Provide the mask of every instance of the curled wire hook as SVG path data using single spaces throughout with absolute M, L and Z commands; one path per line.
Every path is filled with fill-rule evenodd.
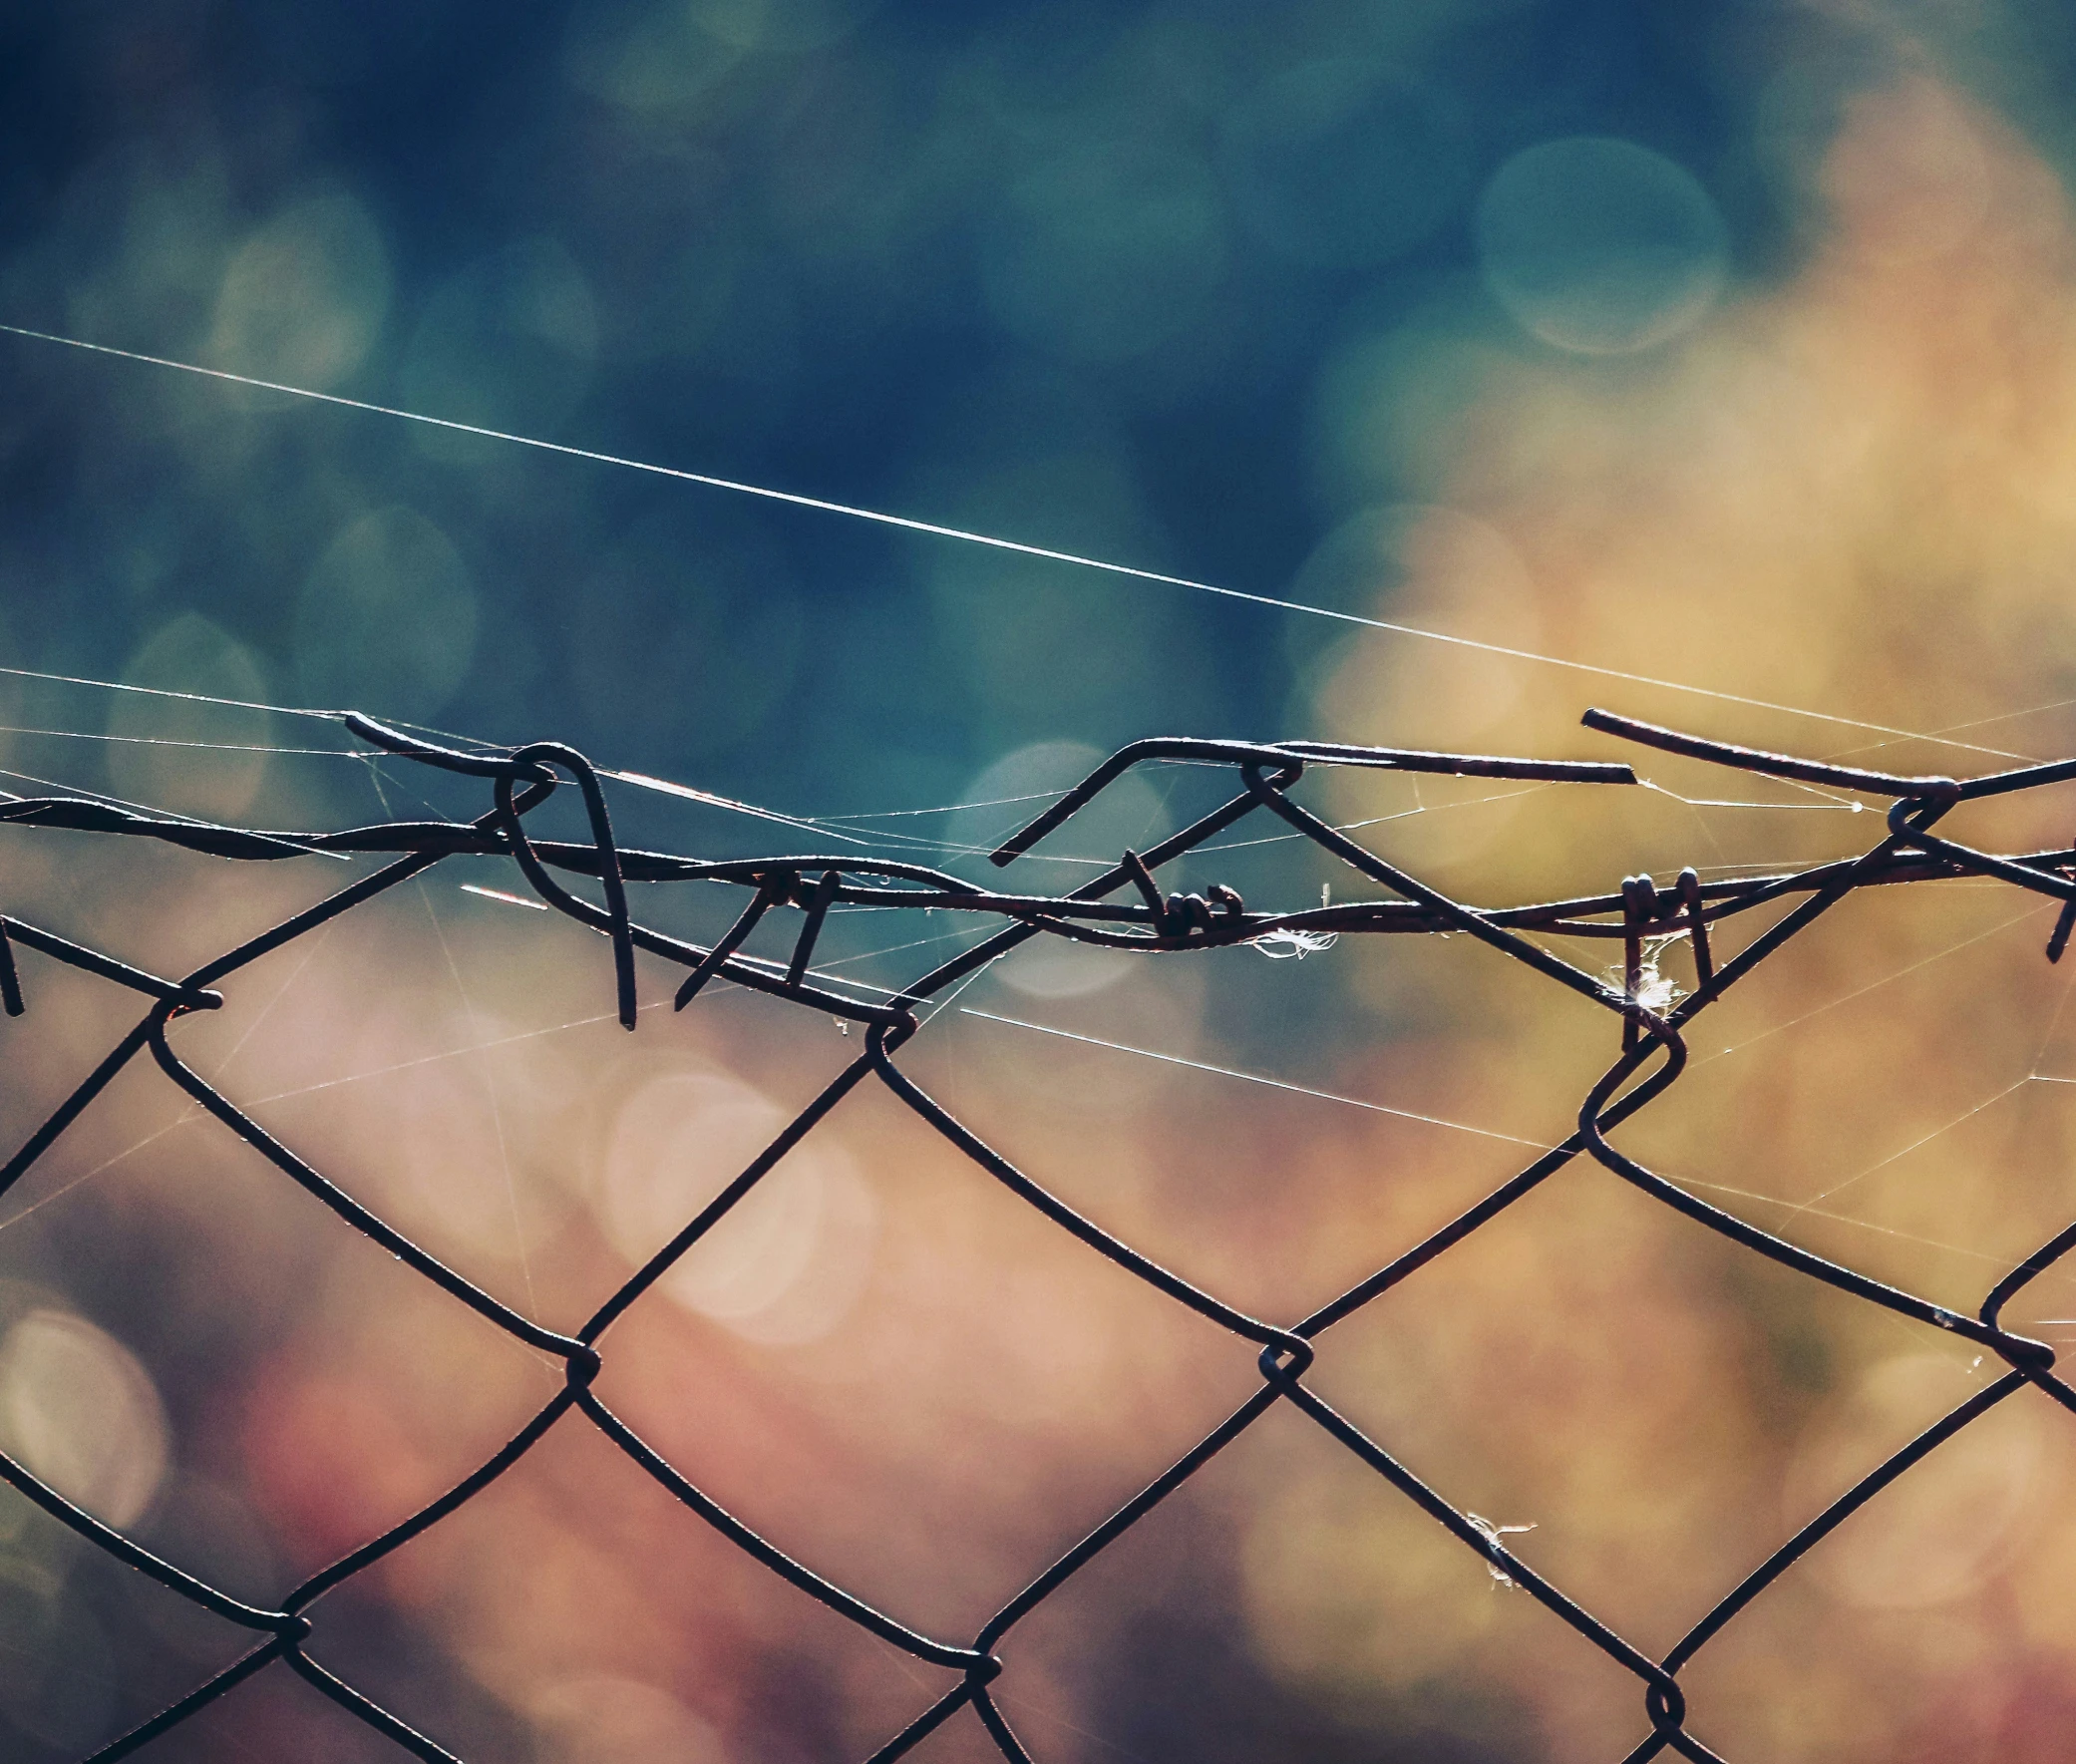
M 635 1028 L 638 1004 L 633 959 L 633 940 L 620 862 L 602 789 L 592 764 L 578 750 L 558 742 L 536 742 L 501 757 L 466 754 L 389 728 L 358 712 L 347 712 L 342 720 L 351 732 L 391 753 L 463 775 L 492 778 L 497 796 L 497 822 L 524 876 L 546 902 L 582 922 L 606 931 L 613 943 L 619 1021 L 626 1030 Z M 545 761 L 560 765 L 574 777 L 586 803 L 606 905 L 603 912 L 564 889 L 546 873 L 522 828 L 514 784 L 520 782 L 540 788 L 538 794 L 529 791 L 526 809 L 543 800 L 556 781 Z
M 530 883 L 552 905 L 582 922 L 607 931 L 613 945 L 619 1023 L 630 1032 L 636 1025 L 638 1004 L 633 956 L 633 939 L 621 869 L 602 790 L 591 762 L 576 750 L 559 743 L 541 741 L 516 751 L 511 758 L 514 770 L 497 775 L 495 786 L 500 824 L 510 841 L 513 855 Z M 599 874 L 607 904 L 603 911 L 565 890 L 542 867 L 523 829 L 513 795 L 516 768 L 537 761 L 552 761 L 572 773 L 585 800 L 599 863 Z

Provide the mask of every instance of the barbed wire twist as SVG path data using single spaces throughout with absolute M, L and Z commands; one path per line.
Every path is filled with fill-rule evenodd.
M 1696 1762 L 1719 1759 L 1691 1730 L 1679 1673 L 1756 1596 L 1849 1517 L 1941 1444 L 2028 1385 L 2075 1412 L 2076 1390 L 2055 1374 L 2052 1348 L 2000 1326 L 2009 1301 L 2076 1246 L 2076 1222 L 2010 1268 L 1971 1317 L 1822 1257 L 1696 1198 L 1613 1146 L 1607 1134 L 1672 1087 L 1688 1060 L 1684 1031 L 1694 1017 L 1856 889 L 1973 876 L 1991 878 L 2062 903 L 2045 955 L 2059 961 L 2076 923 L 2076 850 L 1996 856 L 1933 834 L 1930 827 L 1960 804 L 2076 778 L 2076 760 L 1965 779 L 1893 775 L 1733 746 L 1590 710 L 1588 728 L 1722 766 L 1891 800 L 1885 837 L 1866 853 L 1784 874 L 1705 882 L 1689 868 L 1668 890 L 1637 875 L 1608 894 L 1494 909 L 1470 907 L 1399 869 L 1294 801 L 1290 791 L 1314 765 L 1608 786 L 1638 783 L 1630 767 L 1315 744 L 1153 738 L 1123 748 L 991 855 L 1006 867 L 1140 764 L 1184 760 L 1232 769 L 1241 789 L 1213 811 L 1065 895 L 998 892 L 924 866 L 849 855 L 714 861 L 618 847 L 597 770 L 576 750 L 552 741 L 481 754 L 438 745 L 348 712 L 342 723 L 376 750 L 490 783 L 494 805 L 472 822 L 394 821 L 328 833 L 261 831 L 192 822 L 70 797 L 0 799 L 0 823 L 146 838 L 228 860 L 275 863 L 315 854 L 391 856 L 391 863 L 173 981 L 18 919 L 0 915 L 0 1008 L 17 1017 L 29 1007 L 15 945 L 149 997 L 147 1013 L 0 1168 L 0 1196 L 10 1191 L 123 1070 L 146 1051 L 171 1083 L 344 1222 L 520 1343 L 560 1360 L 564 1384 L 498 1452 L 440 1497 L 262 1607 L 235 1598 L 99 1520 L 2 1452 L 0 1478 L 89 1543 L 201 1608 L 264 1639 L 181 1699 L 91 1755 L 97 1764 L 131 1755 L 277 1661 L 411 1755 L 455 1764 L 453 1753 L 316 1662 L 308 1651 L 320 1599 L 475 1499 L 571 1413 L 581 1416 L 683 1505 L 767 1569 L 880 1639 L 958 1679 L 868 1760 L 890 1764 L 967 1706 L 1006 1759 L 1030 1759 L 989 1689 L 1004 1668 L 997 1647 L 1021 1620 L 1279 1403 L 1302 1413 L 1468 1548 L 1639 1680 L 1648 1729 L 1623 1762 L 1641 1764 L 1668 1748 Z M 606 1331 L 862 1083 L 872 1079 L 987 1175 L 1097 1253 L 1255 1348 L 1261 1386 L 1212 1430 L 1015 1593 L 963 1644 L 927 1636 L 822 1576 L 714 1501 L 607 1407 L 594 1392 Z M 933 999 L 1040 934 L 1146 954 L 1202 952 L 1291 933 L 1467 934 L 1614 1014 L 1621 1051 L 1580 1104 L 1574 1132 L 1444 1227 L 1302 1319 L 1280 1326 L 1222 1302 L 1072 1209 L 965 1126 L 894 1063 Z M 1582 1154 L 1664 1206 L 1784 1267 L 1995 1353 L 2008 1370 L 1886 1459 L 1720 1596 L 1662 1659 L 1646 1654 L 1524 1562 L 1500 1528 L 1456 1506 L 1305 1383 L 1321 1336 L 1488 1224 Z M 457 855 L 509 858 L 540 900 L 610 940 L 618 1021 L 637 1024 L 637 949 L 685 968 L 677 1009 L 717 977 L 865 1028 L 864 1048 L 750 1164 L 567 1336 L 501 1302 L 363 1206 L 202 1079 L 172 1045 L 175 1021 L 223 1005 L 219 981 Z M 1163 894 L 1155 872 L 1243 819 L 1264 811 L 1394 897 L 1258 913 L 1229 886 Z M 999 928 L 879 1003 L 844 995 L 811 972 L 826 914 L 836 905 L 883 911 L 948 910 L 1001 920 Z M 707 947 L 661 933 L 630 916 L 627 883 L 714 881 L 751 890 L 739 917 Z M 533 839 L 523 822 L 567 777 L 583 796 L 590 843 Z M 1645 985 L 1649 939 L 1689 940 L 1696 988 L 1673 1003 Z M 1622 942 L 1622 983 L 1617 987 L 1531 940 L 1529 932 Z M 752 928 L 779 906 L 803 915 L 785 963 L 742 953 Z M 1786 900 L 1790 909 L 1726 960 L 1716 941 L 1726 920 Z M 602 906 L 569 890 L 555 873 L 598 882 Z

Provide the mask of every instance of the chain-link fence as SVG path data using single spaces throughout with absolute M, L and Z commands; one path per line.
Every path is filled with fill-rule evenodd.
M 342 1221 L 521 1344 L 560 1360 L 563 1386 L 495 1454 L 438 1498 L 266 1605 L 245 1602 L 104 1523 L 15 1460 L 0 1454 L 0 1478 L 101 1551 L 259 1639 L 233 1664 L 92 1756 L 127 1757 L 278 1662 L 412 1755 L 438 1761 L 454 1754 L 313 1658 L 321 1600 L 475 1499 L 558 1426 L 588 1423 L 707 1525 L 769 1570 L 873 1636 L 958 1678 L 872 1758 L 892 1761 L 968 1708 L 1006 1758 L 1029 1757 L 994 1696 L 1002 1640 L 1029 1614 L 1279 1404 L 1301 1413 L 1482 1559 L 1495 1578 L 1527 1591 L 1637 1680 L 1645 1729 L 1627 1756 L 1637 1764 L 1669 1748 L 1696 1760 L 1718 1757 L 1690 1728 L 1679 1674 L 1748 1604 L 1851 1515 L 1954 1435 L 2028 1386 L 2076 1411 L 2076 1390 L 2054 1375 L 2052 1350 L 1999 1324 L 2008 1303 L 2076 1244 L 2074 1223 L 1999 1277 L 1970 1316 L 1803 1249 L 1703 1201 L 1625 1154 L 1607 1136 L 1674 1086 L 1686 1064 L 1691 1020 L 1856 889 L 1969 877 L 1991 879 L 2062 902 L 2045 956 L 2058 961 L 2076 924 L 2076 851 L 1993 856 L 1930 830 L 1957 805 L 2076 778 L 2076 761 L 1966 779 L 1898 776 L 1731 747 L 1593 711 L 1584 720 L 1601 732 L 1707 762 L 1890 801 L 1886 835 L 1864 855 L 1783 874 L 1704 882 L 1691 867 L 1665 888 L 1638 875 L 1603 895 L 1498 909 L 1470 908 L 1393 866 L 1297 801 L 1292 792 L 1308 767 L 1352 767 L 1613 787 L 1637 783 L 1629 767 L 1291 743 L 1148 739 L 1124 749 L 992 854 L 1006 867 L 1141 763 L 1184 761 L 1228 771 L 1239 788 L 1213 811 L 1064 895 L 993 891 L 929 867 L 849 856 L 708 861 L 616 845 L 598 772 L 578 752 L 555 743 L 461 752 L 348 715 L 345 726 L 375 749 L 487 783 L 493 804 L 474 822 L 398 821 L 328 833 L 243 831 L 68 797 L 6 800 L 0 821 L 155 840 L 228 860 L 283 863 L 319 853 L 392 857 L 372 874 L 172 981 L 15 918 L 0 918 L 0 998 L 11 1017 L 35 1014 L 36 976 L 18 947 L 149 998 L 144 1016 L 0 1169 L 0 1194 L 12 1189 L 139 1056 Z M 612 1326 L 852 1093 L 877 1084 L 984 1173 L 1091 1250 L 1244 1342 L 1259 1366 L 1259 1389 L 961 1640 L 929 1636 L 840 1586 L 728 1511 L 629 1427 L 593 1391 Z M 962 982 L 1029 938 L 1048 936 L 1153 956 L 1344 933 L 1464 934 L 1608 1010 L 1620 1053 L 1579 1105 L 1575 1131 L 1448 1224 L 1304 1318 L 1274 1323 L 1225 1302 L 1107 1232 L 994 1150 L 903 1072 L 898 1052 Z M 1992 1353 L 2008 1368 L 1833 1501 L 1726 1592 L 1695 1588 L 1702 1612 L 1672 1649 L 1654 1659 L 1525 1562 L 1502 1528 L 1462 1508 L 1324 1400 L 1305 1379 L 1324 1334 L 1462 1242 L 1580 1156 L 1757 1256 Z M 743 986 L 863 1029 L 863 1051 L 573 1334 L 561 1334 L 492 1296 L 346 1192 L 201 1077 L 175 1046 L 178 1019 L 223 1004 L 222 986 L 260 959 L 453 856 L 509 859 L 537 898 L 610 940 L 619 1023 L 637 1025 L 637 950 L 686 970 L 674 998 L 680 1009 L 713 981 Z M 1156 872 L 1257 813 L 1281 822 L 1389 897 L 1262 912 L 1228 886 L 1164 894 Z M 941 911 L 1000 926 L 883 1001 L 865 1001 L 817 975 L 814 952 L 835 907 L 877 913 Z M 649 929 L 629 916 L 626 884 L 697 881 L 739 886 L 749 897 L 727 932 L 706 947 Z M 531 838 L 524 818 L 568 779 L 580 790 L 591 833 L 587 844 Z M 1553 952 L 1549 939 L 1606 939 L 1622 947 L 1619 985 Z M 765 960 L 744 951 L 753 928 L 781 907 L 800 914 L 789 960 Z M 1672 938 L 1688 943 L 1695 985 L 1683 995 L 1657 972 L 1657 952 Z M 1781 914 L 1732 951 L 1724 934 L 1739 918 L 1777 903 Z M 596 884 L 602 905 L 569 890 L 556 873 Z

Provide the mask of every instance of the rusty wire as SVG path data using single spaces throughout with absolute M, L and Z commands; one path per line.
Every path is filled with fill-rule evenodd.
M 0 1477 L 83 1539 L 197 1605 L 262 1638 L 240 1658 L 161 1713 L 93 1753 L 95 1761 L 127 1757 L 278 1660 L 407 1753 L 436 1762 L 454 1754 L 319 1665 L 308 1650 L 318 1601 L 476 1497 L 573 1411 L 704 1521 L 779 1577 L 892 1646 L 959 1678 L 869 1760 L 888 1764 L 968 1707 L 1007 1759 L 1029 1758 L 988 1688 L 1003 1669 L 996 1647 L 1023 1618 L 1279 1402 L 1305 1415 L 1484 1560 L 1637 1678 L 1647 1729 L 1625 1760 L 1639 1764 L 1667 1748 L 1696 1761 L 1719 1756 L 1689 1729 L 1679 1673 L 1746 1605 L 1837 1526 L 1939 1445 L 2028 1385 L 2075 1411 L 2076 1390 L 2054 1374 L 2052 1349 L 1999 1325 L 2010 1299 L 2076 1246 L 2074 1223 L 1996 1280 L 1971 1317 L 1818 1256 L 1695 1198 L 1614 1147 L 1606 1134 L 1665 1092 L 1685 1067 L 1687 1023 L 1856 888 L 1973 876 L 1993 878 L 2063 903 L 2046 955 L 2059 960 L 2076 922 L 2076 850 L 1994 856 L 1931 834 L 1930 827 L 1959 803 L 2076 778 L 2076 760 L 1965 779 L 1898 776 L 1730 746 L 1591 710 L 1588 728 L 1702 761 L 1891 800 L 1886 836 L 1862 856 L 1783 874 L 1703 883 L 1690 868 L 1667 889 L 1634 876 L 1609 894 L 1497 909 L 1471 908 L 1407 875 L 1291 798 L 1308 766 L 1342 766 L 1598 785 L 1635 784 L 1629 767 L 1288 743 L 1157 739 L 1128 745 L 992 854 L 1005 867 L 1141 762 L 1185 760 L 1231 769 L 1240 788 L 1219 808 L 1064 896 L 997 892 L 923 866 L 845 856 L 712 861 L 617 847 L 598 774 L 580 753 L 556 743 L 466 754 L 347 714 L 344 726 L 378 750 L 489 783 L 493 805 L 473 822 L 400 821 L 333 832 L 268 832 L 199 824 L 73 798 L 0 799 L 0 822 L 150 838 L 234 861 L 291 861 L 313 853 L 394 855 L 393 862 L 176 980 L 163 979 L 15 918 L 0 916 L 0 1006 L 20 1017 L 28 1003 L 15 944 L 148 996 L 150 1010 L 0 1169 L 0 1195 L 10 1190 L 124 1068 L 146 1050 L 171 1082 L 342 1220 L 513 1337 L 563 1362 L 563 1387 L 496 1454 L 438 1499 L 288 1591 L 269 1609 L 233 1597 L 108 1527 L 2 1453 Z M 876 1081 L 979 1168 L 1091 1249 L 1254 1347 L 1262 1384 L 1226 1419 L 1018 1591 L 964 1644 L 924 1635 L 820 1575 L 715 1503 L 593 1394 L 605 1331 L 854 1090 Z M 1044 934 L 1148 953 L 1192 953 L 1280 933 L 1466 933 L 1617 1015 L 1621 1053 L 1580 1104 L 1575 1132 L 1438 1231 L 1306 1317 L 1281 1326 L 1236 1309 L 1115 1237 L 1012 1165 L 916 1085 L 894 1061 L 932 999 L 1025 940 Z M 1663 1205 L 1789 1269 L 1994 1352 L 2009 1370 L 1889 1457 L 1717 1599 L 1664 1657 L 1652 1659 L 1535 1571 L 1494 1528 L 1459 1508 L 1323 1400 L 1305 1381 L 1320 1336 L 1485 1226 L 1582 1153 Z M 540 900 L 610 939 L 619 1022 L 636 1025 L 636 949 L 684 967 L 679 1009 L 717 977 L 865 1028 L 864 1049 L 734 1180 L 569 1336 L 497 1300 L 350 1197 L 196 1074 L 172 1044 L 176 1019 L 222 1005 L 219 981 L 452 856 L 509 858 Z M 1163 894 L 1155 872 L 1258 811 L 1278 819 L 1392 896 L 1281 912 L 1253 912 L 1230 887 Z M 863 1002 L 814 981 L 810 963 L 828 911 L 836 905 L 884 911 L 947 910 L 1000 920 L 1000 928 L 881 1002 Z M 634 922 L 625 884 L 695 880 L 739 884 L 750 898 L 728 931 L 706 948 Z M 1647 937 L 1688 938 L 1698 984 L 1674 1005 L 1652 1009 L 1641 986 Z M 583 795 L 590 843 L 533 840 L 523 821 L 567 777 Z M 1528 935 L 1620 939 L 1623 983 L 1612 986 Z M 790 960 L 780 964 L 740 952 L 753 926 L 780 906 L 802 914 Z M 1725 922 L 1778 901 L 1787 911 L 1727 959 L 1719 943 Z M 602 905 L 569 891 L 554 873 L 596 882 Z

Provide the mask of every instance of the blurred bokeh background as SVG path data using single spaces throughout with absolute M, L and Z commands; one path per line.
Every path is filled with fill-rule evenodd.
M 1741 741 L 1954 773 L 2076 751 L 2076 22 L 2025 0 L 1384 0 L 957 7 L 861 0 L 643 0 L 502 7 L 150 0 L 0 12 L 0 322 L 944 524 L 1460 638 L 1456 645 L 915 535 L 528 449 L 0 335 L 0 783 L 285 828 L 488 806 L 287 712 L 192 705 L 32 674 L 406 718 L 498 742 L 560 738 L 610 765 L 814 823 L 616 788 L 623 838 L 703 855 L 865 850 L 957 869 L 1116 744 L 1144 733 L 1297 736 L 1572 756 L 1614 751 L 1575 723 L 1590 702 Z M 876 1095 L 859 1095 L 608 1338 L 603 1393 L 694 1481 L 806 1562 L 934 1635 L 970 1630 L 1254 1387 L 1252 1354 L 1093 1258 Z M 0 1206 L 0 1445 L 181 1565 L 261 1602 L 449 1487 L 549 1394 L 554 1374 L 362 1241 L 144 1070 L 129 1073 Z M 1288 1322 L 1365 1275 L 1559 1139 L 1615 1044 L 1614 1020 L 1463 941 L 1349 938 L 1300 960 L 1017 954 L 933 1020 L 903 1062 L 1019 1164 L 1110 1228 L 1231 1301 Z M 1989 1374 L 1970 1352 L 1736 1251 L 1580 1167 L 1325 1338 L 1314 1382 L 1394 1453 L 1642 1648 L 1659 1653 L 1782 1538 Z M 242 1105 L 395 1223 L 528 1314 L 572 1327 L 858 1048 L 823 1020 L 725 987 L 621 1034 L 595 938 L 458 884 L 513 879 L 454 864 L 247 971 L 179 1044 Z M 1645 1732 L 1634 1683 L 1297 1417 L 1276 1412 L 1009 1637 L 1000 1703 L 1041 1760 L 1613 1760 Z M 2037 898 L 1960 882 L 1857 898 L 1696 1026 L 1694 1069 L 1624 1142 L 1694 1191 L 1853 1265 L 1962 1308 L 2076 1212 L 2076 1027 Z M 490 1494 L 321 1605 L 314 1655 L 474 1762 L 797 1764 L 864 1758 L 944 1686 L 742 1558 L 580 1424 L 565 1424 Z M 1697 1732 L 1732 1760 L 2061 1759 L 2076 1710 L 2076 1432 L 2029 1392 L 1932 1457 L 1755 1603 L 1686 1673 Z M 1608 886 L 1628 872 L 1745 875 L 1871 846 L 1879 829 L 1847 800 L 1652 758 L 1649 791 L 1316 778 L 1305 798 L 1431 882 L 1485 904 Z M 83 1755 L 231 1659 L 239 1641 L 0 1492 L 0 1753 L 36 1764 Z M 0 908 L 166 973 L 180 972 L 356 873 L 320 860 L 249 869 L 19 828 L 0 839 Z M 25 953 L 30 1015 L 1 1029 L 11 1147 L 128 1027 L 129 1001 Z M 394 1755 L 296 1680 L 272 1670 L 147 1755 L 351 1762 Z M 1010 873 L 1061 888 L 1209 801 L 1201 774 L 1154 771 Z M 1370 890 L 1253 824 L 1186 872 L 1291 906 Z M 862 984 L 899 985 L 970 932 L 841 915 L 823 959 Z M 2008 849 L 2067 846 L 2065 794 L 1957 816 L 1961 836 Z M 643 890 L 637 913 L 709 937 L 740 903 L 719 890 Z M 2076 1287 L 2052 1275 L 2009 1321 L 2072 1342 Z M 964 1716 L 916 1756 L 990 1756 Z M 1143 1056 L 1147 1052 L 1329 1091 L 1339 1102 Z

